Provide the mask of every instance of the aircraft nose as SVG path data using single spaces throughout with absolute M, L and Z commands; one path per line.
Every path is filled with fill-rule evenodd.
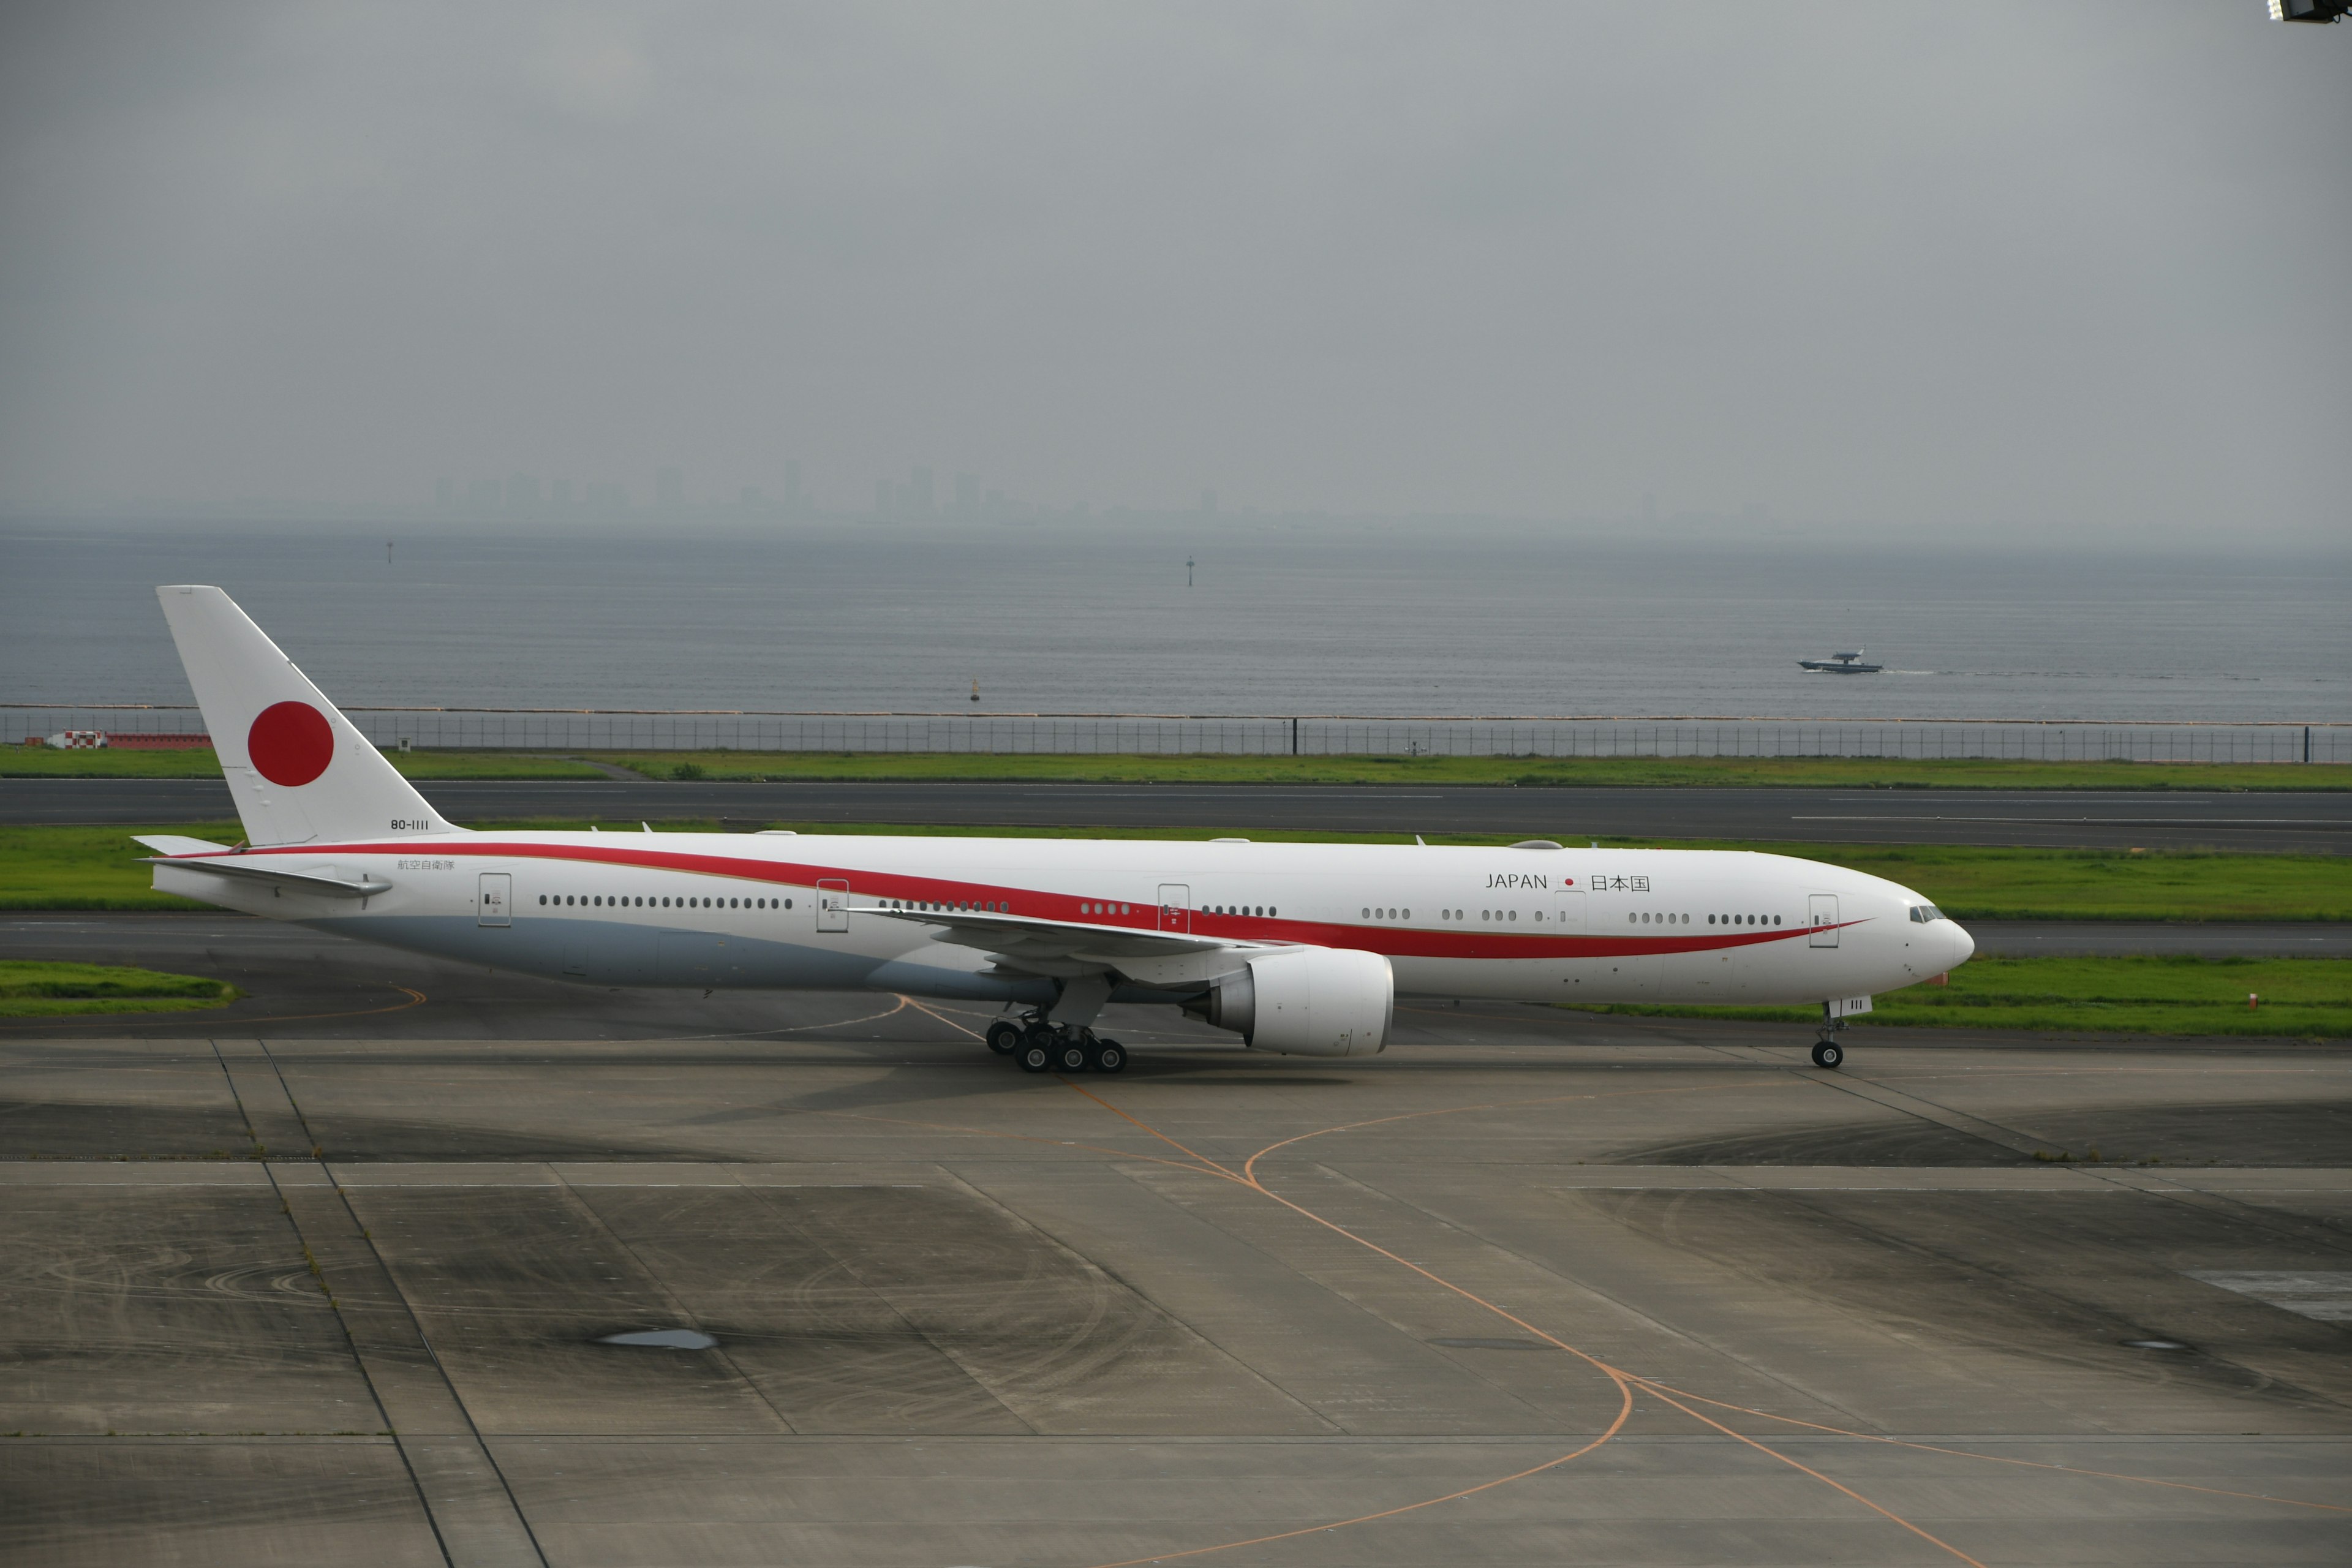
M 1946 921 L 1949 928 L 1948 939 L 1951 949 L 1948 968 L 1956 968 L 1969 960 L 1977 949 L 1971 935 L 1956 922 Z

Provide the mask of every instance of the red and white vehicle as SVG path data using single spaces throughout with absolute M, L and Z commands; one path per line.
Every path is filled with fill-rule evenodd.
M 1126 1052 L 1091 1028 L 1108 1000 L 1176 1005 L 1270 1052 L 1346 1058 L 1384 1048 L 1396 996 L 1557 1002 L 1821 1005 L 1825 1018 L 1814 1061 L 1837 1066 L 1839 1019 L 1869 1007 L 1869 996 L 1944 973 L 1973 953 L 1971 938 L 1915 891 L 1882 879 L 1792 858 L 1741 852 L 1570 848 L 1541 839 L 1506 848 L 1166 841 L 677 833 L 471 832 L 445 821 L 220 588 L 181 584 L 157 590 L 247 835 L 238 847 L 151 835 L 156 888 L 231 909 L 473 963 L 602 985 L 867 990 L 996 1004 L 1025 1011 L 991 1029 L 990 1044 L 1032 1070 L 1119 1069 Z

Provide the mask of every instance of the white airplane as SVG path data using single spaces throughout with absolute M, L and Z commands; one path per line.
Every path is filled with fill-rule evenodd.
M 1504 848 L 1170 841 L 475 830 L 447 823 L 220 588 L 173 584 L 157 592 L 236 802 L 247 841 L 234 847 L 181 836 L 146 835 L 158 890 L 430 954 L 595 985 L 873 990 L 1024 1008 L 987 1030 L 988 1044 L 1031 1071 L 1120 1070 L 1126 1049 L 1091 1028 L 1107 1002 L 1169 1004 L 1272 1053 L 1348 1058 L 1383 1050 L 1401 996 L 1570 1003 L 1820 1004 L 1824 1020 L 1811 1059 L 1836 1068 L 1843 1017 L 1869 1010 L 1871 995 L 1945 973 L 1974 952 L 1970 936 L 1917 893 L 1884 879 L 1792 858 L 1746 852 L 1567 848 L 1544 839 Z

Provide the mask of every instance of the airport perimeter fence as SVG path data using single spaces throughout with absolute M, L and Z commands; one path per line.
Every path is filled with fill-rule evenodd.
M 379 747 L 557 752 L 666 752 L 1032 754 L 1459 756 L 1545 758 L 1769 757 L 2352 763 L 2352 722 L 2201 722 L 1669 716 L 1450 717 L 751 712 L 474 710 L 351 708 L 345 713 Z M 204 721 L 193 709 L 153 706 L 58 706 L 0 704 L 0 743 L 15 744 L 70 730 L 162 736 L 200 733 Z

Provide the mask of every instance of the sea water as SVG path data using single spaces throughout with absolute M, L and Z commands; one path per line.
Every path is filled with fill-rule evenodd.
M 2170 555 L 1784 544 L 1658 543 L 1529 529 L 1211 523 L 1195 526 L 655 525 L 618 528 L 15 522 L 0 530 L 0 700 L 47 703 L 184 702 L 188 692 L 152 592 L 156 584 L 200 581 L 226 588 L 333 699 L 352 706 L 1402 715 L 1712 715 L 2328 721 L 2352 718 L 2352 556 Z M 1874 677 L 1810 674 L 1797 661 L 1862 647 L 1887 670 Z

